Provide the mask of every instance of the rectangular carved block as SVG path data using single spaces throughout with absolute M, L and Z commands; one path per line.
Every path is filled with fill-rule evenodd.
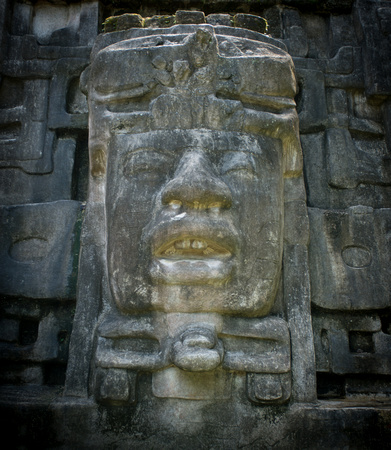
M 391 209 L 374 210 L 370 207 L 356 206 L 344 211 L 328 211 L 310 208 L 309 212 L 310 222 L 310 257 L 312 302 L 319 307 L 336 310 L 367 310 L 384 308 L 391 306 L 390 290 L 389 261 L 391 250 L 390 242 L 387 236 L 391 227 Z
M 386 375 L 390 373 L 391 367 L 391 334 L 384 333 L 381 328 L 381 321 L 376 314 L 369 315 L 349 314 L 332 314 L 324 312 L 316 312 L 313 317 L 314 336 L 317 371 L 322 372 L 330 372 L 336 374 L 375 374 Z
M 80 225 L 80 203 L 75 201 L 57 201 L 59 202 L 4 207 L 0 209 L 0 221 L 2 229 L 2 237 L 0 255 L 0 267 L 2 275 L 0 283 L 0 293 L 8 295 L 18 295 L 33 298 L 75 298 L 75 275 L 73 261 L 76 255 L 74 246 L 77 242 L 76 225 Z

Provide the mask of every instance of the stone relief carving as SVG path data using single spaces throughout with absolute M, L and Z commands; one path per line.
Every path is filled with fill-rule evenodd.
M 282 263 L 285 238 L 293 247 L 285 253 L 306 262 L 306 250 L 296 257 L 296 245 L 308 243 L 308 229 L 302 175 L 302 160 L 294 98 L 296 87 L 293 62 L 281 43 L 258 33 L 226 27 L 178 25 L 168 29 L 144 29 L 99 36 L 92 54 L 92 63 L 82 76 L 83 91 L 88 92 L 90 119 L 90 188 L 82 241 L 83 246 L 79 279 L 79 300 L 68 371 L 67 394 L 85 396 L 89 385 L 98 401 L 118 404 L 135 402 L 137 372 L 152 372 L 152 391 L 155 397 L 197 399 L 230 398 L 247 377 L 247 395 L 252 402 L 263 404 L 287 402 L 291 395 L 291 370 L 297 371 L 293 398 L 313 396 L 311 376 L 304 381 L 305 366 L 311 367 L 311 339 L 300 337 L 299 325 L 310 326 L 308 295 L 301 295 L 296 305 L 294 296 L 284 298 L 284 290 L 298 280 L 299 290 L 309 282 L 306 270 L 293 281 L 292 266 L 287 262 L 282 284 Z M 287 216 L 292 232 L 284 231 L 284 200 L 299 205 L 297 214 L 291 209 Z M 75 352 L 79 350 L 82 337 L 86 359 L 83 367 L 76 364 Z M 88 292 L 83 285 L 88 273 L 100 287 Z M 300 348 L 310 354 L 303 365 L 295 355 Z M 93 273 L 87 262 L 92 260 L 102 267 Z M 304 229 L 292 240 L 301 219 Z M 291 335 L 297 346 L 291 357 Z M 294 308 L 301 308 L 301 313 L 295 316 Z
M 391 9 L 386 1 L 365 0 L 334 2 L 232 2 L 231 14 L 207 14 L 229 6 L 208 2 L 204 11 L 179 11 L 171 15 L 148 15 L 175 12 L 173 3 L 92 1 L 47 3 L 43 0 L 5 0 L 0 3 L 1 68 L 0 85 L 0 223 L 3 230 L 0 257 L 0 399 L 5 429 L 18 446 L 113 447 L 157 447 L 169 441 L 172 448 L 304 447 L 356 444 L 369 447 L 389 441 L 388 404 L 391 393 L 391 320 L 389 279 L 391 174 L 390 170 L 391 118 L 389 57 Z M 79 225 L 85 216 L 78 267 Z M 304 189 L 297 115 L 304 158 Z M 86 213 L 84 209 L 89 174 L 90 186 Z M 79 270 L 76 318 L 75 279 Z M 105 17 L 104 34 L 96 38 Z M 74 326 L 68 361 L 69 336 Z M 86 148 L 90 129 L 90 153 Z

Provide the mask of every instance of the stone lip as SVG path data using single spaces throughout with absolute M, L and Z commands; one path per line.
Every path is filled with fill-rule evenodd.
M 153 281 L 158 284 L 187 285 L 221 285 L 227 283 L 230 279 L 233 268 L 233 261 L 222 261 L 218 259 L 208 259 L 204 260 L 194 259 L 170 260 L 166 259 L 153 259 L 150 269 L 150 274 Z
M 211 219 L 201 216 L 197 217 L 197 223 L 193 219 L 193 214 L 181 213 L 181 219 L 176 222 L 173 221 L 179 216 L 175 216 L 168 221 L 164 220 L 157 226 L 151 227 L 146 237 L 151 242 L 151 254 L 156 255 L 162 255 L 174 242 L 188 238 L 208 242 L 215 249 L 219 257 L 238 253 L 239 245 L 238 233 L 231 223 L 227 220 L 221 218 L 217 219 Z
M 192 285 L 203 284 L 223 284 L 229 281 L 235 264 L 235 256 L 238 252 L 240 247 L 237 231 L 230 222 L 221 218 L 213 220 L 207 217 L 198 217 L 195 223 L 193 219 L 194 214 L 185 212 L 161 223 L 157 226 L 151 228 L 146 238 L 150 242 L 152 259 L 150 267 L 150 274 L 155 283 L 174 284 L 188 284 Z M 179 220 L 175 221 L 178 216 Z

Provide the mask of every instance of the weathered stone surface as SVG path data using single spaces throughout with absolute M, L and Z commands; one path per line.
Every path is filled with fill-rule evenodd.
M 1 319 L 0 322 L 0 339 L 1 341 L 12 342 L 16 342 L 18 338 L 19 334 L 19 321 L 11 319 Z
M 98 28 L 97 24 L 99 15 L 99 2 L 94 0 L 86 2 L 75 2 L 68 6 L 60 3 L 54 4 L 42 2 L 37 2 L 33 7 L 32 19 L 28 25 L 40 44 L 58 46 L 62 46 L 93 45 L 93 40 L 97 37 Z
M 123 14 L 119 16 L 108 17 L 104 23 L 104 31 L 106 32 L 121 31 L 126 30 L 130 28 L 138 28 L 143 27 L 144 19 L 138 14 Z
M 388 182 L 389 176 L 389 162 L 384 142 L 378 139 L 372 140 L 358 136 L 353 140 L 348 130 L 342 128 L 338 129 L 330 129 L 325 133 L 301 135 L 301 140 L 305 162 L 304 166 L 308 192 L 308 204 L 313 207 L 343 209 L 355 204 L 359 204 L 376 208 L 391 207 L 390 187 Z M 338 181 L 335 175 L 339 174 Z M 345 171 L 340 169 L 344 167 Z
M 390 335 L 382 332 L 379 318 L 376 314 L 360 316 L 351 315 L 347 316 L 323 313 L 323 315 L 314 315 L 314 335 L 317 365 L 317 370 L 321 372 L 331 372 L 337 374 L 364 374 L 368 373 L 385 375 L 390 373 L 391 367 L 391 353 L 390 349 L 391 339 Z
M 312 133 L 324 129 L 327 122 L 327 109 L 323 73 L 319 71 L 298 70 L 298 78 L 300 89 L 298 107 L 300 126 L 300 133 Z
M 59 59 L 56 65 L 55 71 L 51 83 L 49 108 L 48 125 L 51 129 L 87 129 L 88 119 L 88 111 L 86 99 L 84 95 L 78 88 L 80 75 L 82 71 L 88 63 L 89 60 L 73 58 L 71 59 Z
M 73 265 L 74 261 L 73 246 L 77 244 L 77 221 L 80 214 L 80 203 L 72 201 L 61 201 L 52 203 L 2 207 L 2 234 L 1 267 L 2 275 L 0 287 L 1 294 L 39 298 L 74 298 L 75 292 L 75 286 L 71 284 L 72 274 L 75 269 Z M 51 277 L 54 270 L 57 274 L 55 278 Z
M 0 203 L 4 205 L 11 204 L 9 205 L 28 203 L 32 203 L 49 202 L 59 200 L 70 200 L 72 197 L 72 183 L 76 144 L 74 139 L 61 139 L 53 146 L 51 141 L 48 143 L 50 151 L 54 146 L 54 150 L 53 162 L 50 158 L 50 154 L 47 150 L 45 157 L 52 168 L 52 171 L 41 175 L 13 168 L 2 169 L 2 175 L 0 178 Z M 14 186 L 18 186 L 17 191 Z
M 236 14 L 233 18 L 234 26 L 249 29 L 257 32 L 264 33 L 267 31 L 267 22 L 264 18 L 249 14 Z
M 361 28 L 359 36 L 363 50 L 363 62 L 365 77 L 365 82 L 366 92 L 370 95 L 390 95 L 391 92 L 390 63 L 388 56 L 391 50 L 391 40 L 389 31 L 391 22 L 390 6 L 388 2 L 363 1 L 361 0 L 357 2 L 355 14 L 360 24 Z
M 233 450 L 241 445 L 261 447 L 265 442 L 280 448 L 292 448 L 313 447 L 314 442 L 323 448 L 353 445 L 359 448 L 384 447 L 390 440 L 389 413 L 386 402 L 351 402 L 348 406 L 341 402 L 324 402 L 314 405 L 297 405 L 288 408 L 280 407 L 274 411 L 270 408 L 258 408 L 254 416 L 254 404 L 243 407 L 239 415 L 230 400 L 221 400 L 218 407 L 204 401 L 195 401 L 192 410 L 184 409 L 189 400 L 179 400 L 171 407 L 164 423 L 149 420 L 142 412 L 148 404 L 160 416 L 162 400 L 157 398 L 152 403 L 145 400 L 137 406 L 107 408 L 106 413 L 102 414 L 103 409 L 87 401 L 69 400 L 52 401 L 59 396 L 58 389 L 26 389 L 22 392 L 2 387 L 1 392 L 1 406 L 4 412 L 4 422 L 5 437 L 12 437 L 15 443 L 22 445 L 33 444 L 46 446 L 61 445 L 71 447 L 92 445 L 96 448 L 106 448 L 116 444 L 136 447 L 165 446 L 169 448 L 189 448 L 200 449 L 207 444 Z M 325 427 L 325 423 L 334 425 Z
M 308 46 L 307 35 L 304 28 L 300 15 L 298 11 L 293 9 L 288 9 L 283 12 L 284 28 L 284 42 L 286 42 L 289 52 L 292 56 L 301 57 L 306 57 L 308 52 Z
M 231 15 L 227 14 L 211 14 L 206 17 L 206 22 L 211 25 L 233 26 L 233 19 Z
M 391 185 L 391 168 L 385 145 L 378 141 L 375 145 L 378 151 L 369 153 L 369 147 L 366 141 L 357 140 L 354 142 L 348 130 L 330 128 L 326 134 L 326 142 L 327 162 L 329 170 L 329 177 L 328 184 L 331 186 L 344 189 L 349 188 L 355 188 L 360 184 Z
M 178 24 L 196 24 L 205 23 L 205 16 L 203 12 L 199 11 L 190 11 L 180 10 L 176 12 L 175 17 L 175 22 Z
M 3 331 L 0 337 L 0 358 L 2 366 L 1 384 L 33 384 L 37 385 L 48 384 L 60 384 L 64 382 L 66 365 L 68 357 L 68 348 L 72 325 L 71 321 L 73 302 L 65 302 L 56 305 L 56 301 L 29 300 L 28 307 L 23 299 L 12 297 L 2 299 L 2 321 Z M 12 319 L 18 316 L 18 320 Z
M 170 27 L 174 25 L 175 23 L 175 16 L 171 15 L 157 15 L 147 18 L 145 18 L 144 23 L 144 27 L 149 28 L 161 28 Z
M 3 78 L 1 87 L 3 102 L 0 113 L 1 131 L 1 147 L 0 158 L 2 166 L 18 166 L 33 172 L 44 173 L 48 170 L 45 164 L 45 157 L 47 141 L 50 137 L 46 132 L 47 110 L 49 82 L 42 79 L 25 81 L 9 78 Z
M 390 243 L 387 237 L 391 226 L 391 211 L 387 209 L 374 210 L 370 207 L 360 206 L 354 206 L 345 211 L 325 211 L 309 208 L 311 237 L 310 250 L 312 301 L 315 305 L 328 309 L 345 310 L 369 310 L 385 308 L 391 306 L 388 266 L 388 262 L 391 252 Z

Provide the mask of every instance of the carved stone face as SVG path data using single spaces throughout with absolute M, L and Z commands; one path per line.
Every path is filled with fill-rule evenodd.
M 108 149 L 106 208 L 108 243 L 107 256 L 110 285 L 115 301 L 122 310 L 129 311 L 152 309 L 170 312 L 216 312 L 249 315 L 264 315 L 271 309 L 277 289 L 281 265 L 283 217 L 283 189 L 282 146 L 280 140 L 234 132 L 202 130 L 166 130 L 135 134 L 113 134 Z

